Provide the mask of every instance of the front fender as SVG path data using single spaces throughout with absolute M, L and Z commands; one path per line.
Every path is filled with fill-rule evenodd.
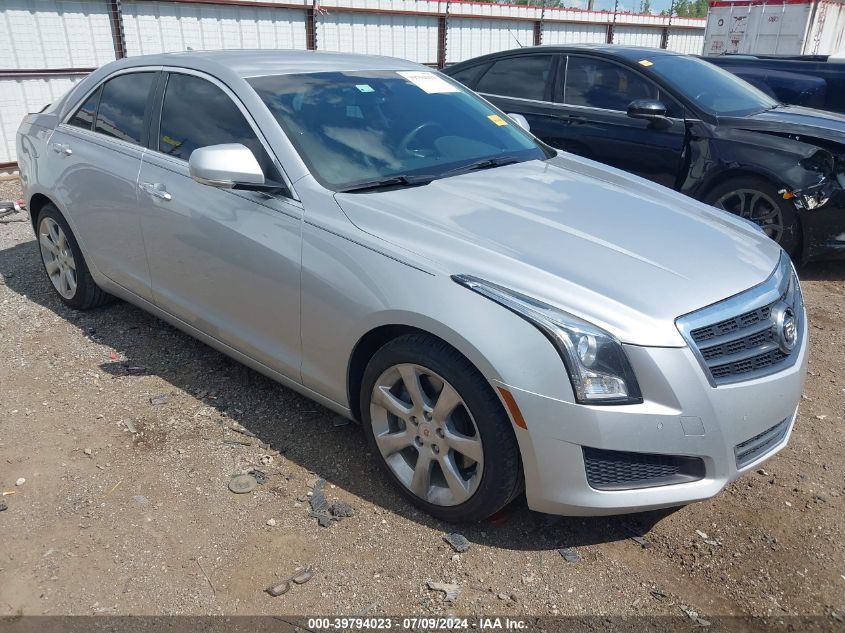
M 724 180 L 731 172 L 753 173 L 790 190 L 801 190 L 818 184 L 827 177 L 823 172 L 806 166 L 809 160 L 824 150 L 814 145 L 775 135 L 733 128 L 709 127 L 708 134 L 693 124 L 690 145 L 690 161 L 688 171 L 680 189 L 682 193 L 701 200 L 720 181 Z
M 468 358 L 489 381 L 498 381 L 559 399 L 572 400 L 571 388 L 564 365 L 553 346 L 535 327 L 501 306 L 459 285 L 441 271 L 426 270 L 375 250 L 334 232 L 306 223 L 303 230 L 302 307 L 302 379 L 305 386 L 345 406 L 349 405 L 347 386 L 348 367 L 357 343 L 369 332 L 383 326 L 398 325 L 426 331 L 444 340 Z

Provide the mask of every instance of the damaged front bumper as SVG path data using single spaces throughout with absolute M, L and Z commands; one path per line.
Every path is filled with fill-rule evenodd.
M 845 180 L 845 176 L 834 180 L 826 179 L 819 184 L 799 190 L 784 190 L 782 195 L 793 202 L 800 216 L 803 236 L 802 263 L 823 259 L 845 259 L 845 190 L 838 180 Z

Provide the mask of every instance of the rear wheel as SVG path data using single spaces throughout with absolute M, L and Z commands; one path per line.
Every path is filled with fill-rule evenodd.
M 60 299 L 69 307 L 82 310 L 92 308 L 108 302 L 113 298 L 98 287 L 91 276 L 75 237 L 65 219 L 55 206 L 47 204 L 40 211 L 37 222 L 37 236 L 43 264 L 48 277 Z
M 764 178 L 753 177 L 733 178 L 715 187 L 705 198 L 706 203 L 752 221 L 763 229 L 770 238 L 777 242 L 793 259 L 798 253 L 801 241 L 800 225 L 796 209 L 790 201 L 783 198 L 778 192 L 778 188 Z
M 365 372 L 361 393 L 363 428 L 380 467 L 408 499 L 437 518 L 449 521 L 479 521 L 502 509 L 521 490 L 522 478 L 518 447 L 510 421 L 490 385 L 470 362 L 455 350 L 440 340 L 426 334 L 408 334 L 388 343 L 373 356 Z

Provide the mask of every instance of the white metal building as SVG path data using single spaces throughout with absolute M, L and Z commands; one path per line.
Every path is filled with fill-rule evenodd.
M 15 168 L 15 133 L 22 116 L 50 104 L 89 71 L 120 56 L 174 51 L 228 48 L 284 48 L 332 50 L 395 56 L 438 67 L 499 50 L 538 44 L 599 43 L 611 42 L 661 47 L 688 53 L 701 53 L 705 20 L 661 16 L 587 11 L 578 9 L 545 9 L 534 6 L 428 0 L 239 0 L 0 0 L 0 173 Z

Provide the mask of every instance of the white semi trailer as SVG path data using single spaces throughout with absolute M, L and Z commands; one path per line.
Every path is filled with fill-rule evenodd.
M 845 1 L 837 0 L 711 0 L 707 21 L 703 54 L 709 56 L 727 54 L 798 56 L 811 55 L 840 57 L 845 54 Z

